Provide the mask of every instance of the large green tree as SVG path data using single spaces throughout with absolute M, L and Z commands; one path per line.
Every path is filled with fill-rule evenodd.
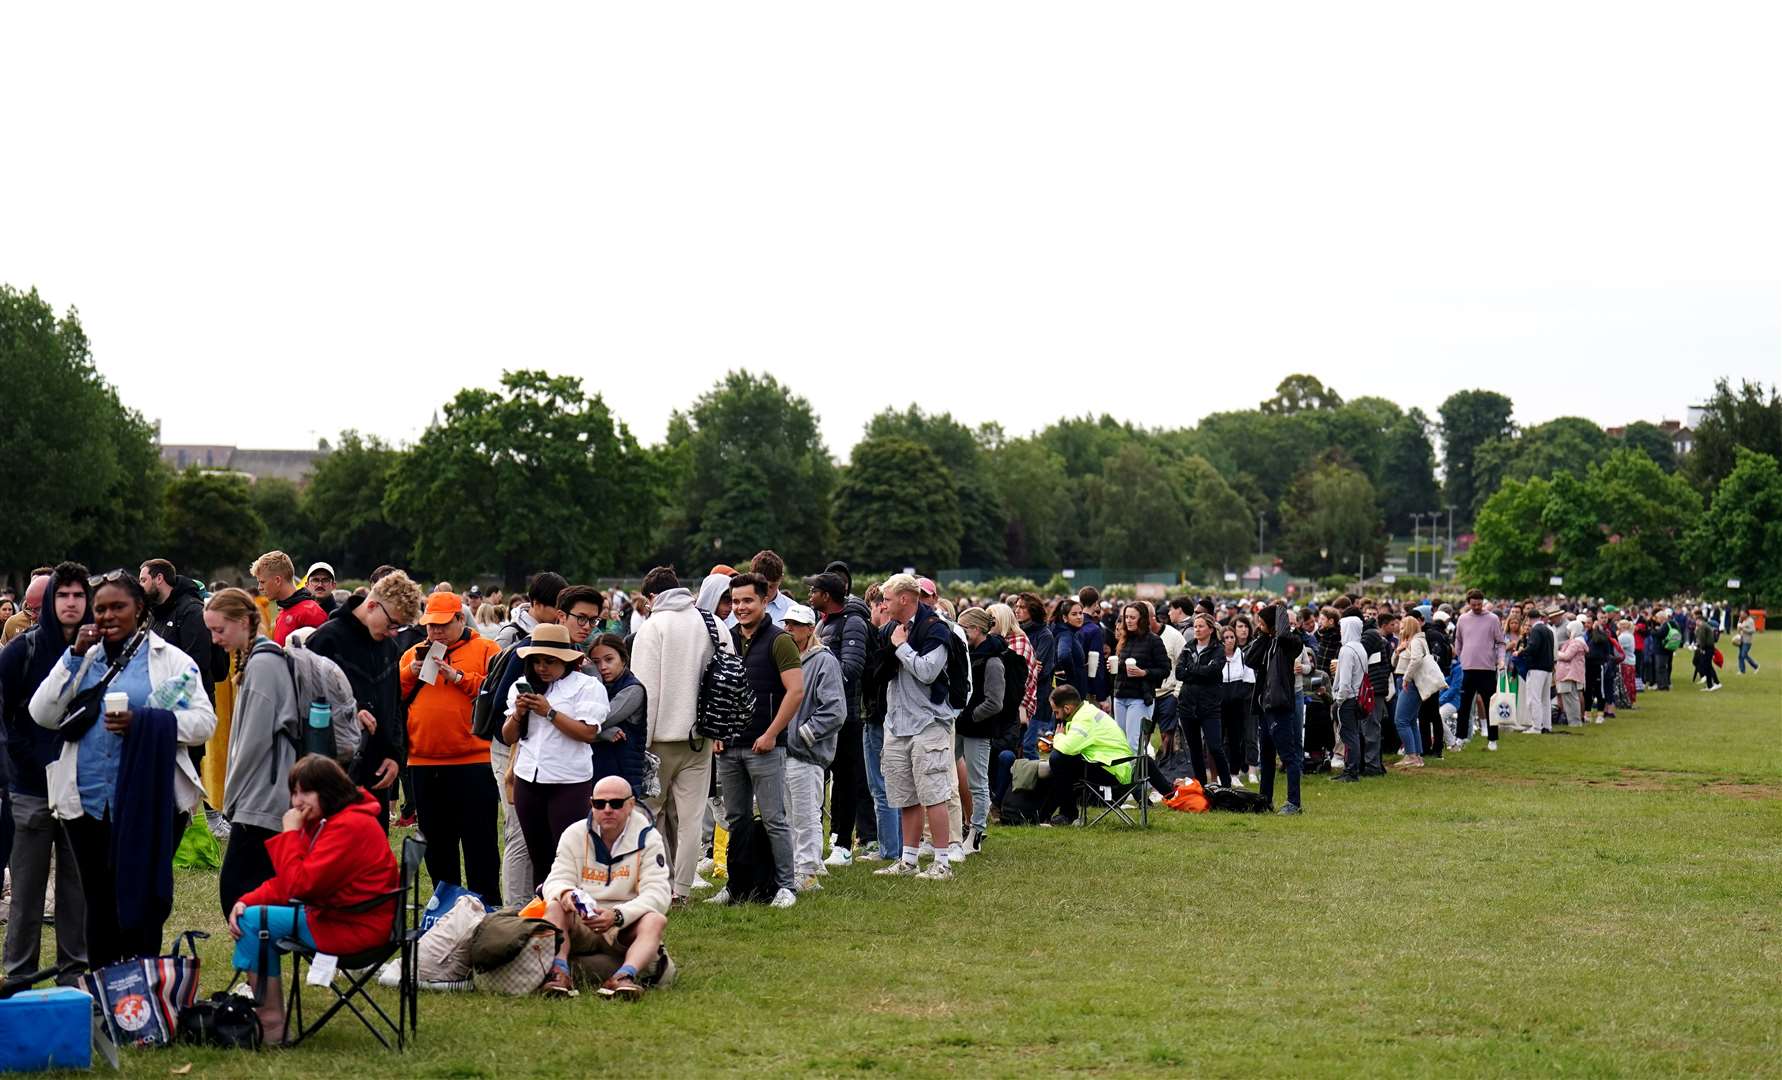
M 1003 536 L 1008 558 L 1013 566 L 1024 569 L 1048 569 L 1062 565 L 1060 537 L 1073 529 L 1070 483 L 1061 457 L 1036 439 L 1015 439 L 1002 444 L 987 453 L 986 468 L 1004 516 Z
M 1092 532 L 1097 537 L 1099 561 L 1103 567 L 1142 569 L 1178 569 L 1185 555 L 1188 526 L 1183 492 L 1155 452 L 1135 442 L 1122 447 L 1091 486 Z
M 1782 606 L 1782 470 L 1775 456 L 1739 448 L 1733 469 L 1719 484 L 1707 512 L 1696 519 L 1685 540 L 1689 558 L 1703 593 Z M 1738 589 L 1728 589 L 1728 580 L 1739 580 Z
M 1280 547 L 1285 565 L 1294 572 L 1318 577 L 1359 565 L 1364 557 L 1367 568 L 1378 568 L 1383 562 L 1386 545 L 1375 490 L 1365 473 L 1335 452 L 1297 477 L 1280 507 L 1284 531 Z
M 687 529 L 679 547 L 694 569 L 720 562 L 744 566 L 760 549 L 773 548 L 792 567 L 819 568 L 831 553 L 833 534 L 829 506 L 837 475 L 809 402 L 768 376 L 757 376 L 745 370 L 731 372 L 676 420 L 671 418 L 671 435 L 679 433 L 675 453 L 685 453 L 683 485 L 676 495 Z
M 949 470 L 929 447 L 908 438 L 888 435 L 871 437 L 856 444 L 835 495 L 835 522 L 844 554 L 850 564 L 863 570 L 894 569 L 912 565 L 930 571 L 956 565 L 960 552 L 961 521 L 959 503 Z
M 1774 385 L 1766 392 L 1761 382 L 1742 381 L 1736 393 L 1724 378 L 1716 381 L 1714 393 L 1704 405 L 1704 413 L 1693 433 L 1693 448 L 1685 457 L 1684 470 L 1688 478 L 1704 495 L 1713 492 L 1737 465 L 1737 449 L 1741 447 L 1782 460 L 1782 399 Z
M 341 575 L 366 576 L 380 564 L 406 562 L 415 548 L 415 534 L 405 524 L 392 519 L 387 503 L 388 492 L 405 453 L 372 436 L 363 436 L 349 429 L 341 433 L 335 446 L 317 461 L 304 494 L 303 511 L 313 530 L 315 545 Z
M 1459 559 L 1459 574 L 1463 581 L 1496 596 L 1519 596 L 1545 594 L 1555 564 L 1544 518 L 1550 498 L 1551 486 L 1545 478 L 1536 477 L 1525 480 L 1507 480 L 1482 506 L 1474 525 L 1474 541 Z
M 1442 508 L 1441 492 L 1435 476 L 1435 456 L 1428 419 L 1420 409 L 1413 408 L 1393 422 L 1380 436 L 1380 463 L 1374 486 L 1381 496 L 1383 514 L 1391 532 L 1397 532 L 1412 520 L 1410 515 L 1432 512 Z
M 251 505 L 265 526 L 264 541 L 266 548 L 285 551 L 298 561 L 312 560 L 320 556 L 315 537 L 315 525 L 303 507 L 303 491 L 292 481 L 278 477 L 260 477 L 252 484 L 250 491 Z M 337 560 L 333 560 L 338 573 L 347 574 Z
M 1619 440 L 1620 444 L 1646 454 L 1665 472 L 1670 473 L 1677 471 L 1677 461 L 1675 447 L 1671 437 L 1656 425 L 1646 421 L 1636 421 L 1626 426 Z
M 415 565 L 449 577 L 494 572 L 512 586 L 538 570 L 552 569 L 580 579 L 634 569 L 646 546 L 655 509 L 647 463 L 627 428 L 615 420 L 600 397 L 585 393 L 580 379 L 537 371 L 504 372 L 500 390 L 464 389 L 445 407 L 443 420 L 426 431 L 410 452 L 397 459 L 383 500 L 388 520 L 414 537 L 412 555 Z
M 1273 414 L 1289 414 L 1301 412 L 1337 408 L 1344 403 L 1335 390 L 1327 387 L 1315 376 L 1301 373 L 1287 376 L 1277 386 L 1275 395 L 1261 403 L 1260 408 L 1262 412 Z
M 1612 442 L 1602 428 L 1590 420 L 1577 417 L 1562 417 L 1524 429 L 1516 435 L 1492 439 L 1479 447 L 1474 458 L 1475 504 L 1472 511 L 1475 515 L 1485 500 L 1507 479 L 1525 479 L 1535 476 L 1551 476 L 1564 470 L 1582 478 L 1593 465 L 1605 460 L 1612 448 Z
M 1208 573 L 1214 570 L 1223 571 L 1248 555 L 1255 536 L 1255 518 L 1249 506 L 1204 457 L 1192 455 L 1177 467 L 1185 493 L 1187 530 L 1185 555 L 1191 569 L 1203 574 L 1195 580 L 1212 580 Z
M 1480 446 L 1493 439 L 1507 437 L 1513 432 L 1511 399 L 1503 394 L 1486 390 L 1463 390 L 1450 395 L 1439 408 L 1440 425 L 1444 451 L 1444 480 L 1447 503 L 1456 507 L 1456 514 L 1469 519 L 1478 500 L 1478 490 L 1474 477 L 1474 456 Z
M 167 537 L 164 548 L 167 557 L 186 575 L 204 580 L 220 569 L 244 570 L 250 561 L 263 550 L 265 526 L 254 509 L 248 481 L 240 475 L 201 472 L 194 466 L 176 475 L 166 487 L 165 525 Z
M 889 408 L 875 416 L 867 425 L 867 438 L 902 437 L 925 446 L 935 453 L 949 474 L 958 501 L 961 529 L 958 560 L 967 567 L 999 569 L 1008 565 L 1001 508 L 997 491 L 987 471 L 981 433 L 974 432 L 947 413 L 929 415 L 913 404 L 901 412 Z

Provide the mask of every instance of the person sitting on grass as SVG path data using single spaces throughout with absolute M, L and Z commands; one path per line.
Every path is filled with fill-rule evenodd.
M 1061 814 L 1068 807 L 1075 812 L 1078 781 L 1100 787 L 1109 787 L 1119 794 L 1131 784 L 1132 762 L 1133 753 L 1123 729 L 1111 716 L 1083 700 L 1074 686 L 1057 686 L 1050 695 L 1051 710 L 1058 726 L 1051 743 L 1049 789 L 1041 808 L 1041 823 L 1050 825 L 1054 814 Z M 1165 798 L 1173 794 L 1178 781 L 1172 782 L 1150 769 L 1146 776 L 1152 788 Z
M 229 931 L 235 939 L 234 967 L 251 974 L 264 1042 L 275 1045 L 285 1040 L 286 1025 L 277 953 L 270 951 L 263 964 L 259 932 L 265 929 L 273 944 L 289 938 L 322 952 L 340 956 L 366 951 L 390 939 L 395 900 L 371 903 L 397 889 L 401 878 L 382 824 L 382 809 L 374 794 L 355 786 L 338 763 L 322 755 L 306 755 L 295 763 L 288 774 L 291 808 L 284 814 L 281 832 L 265 842 L 275 875 L 237 900 L 229 912 Z
M 640 979 L 660 978 L 668 964 L 662 942 L 671 895 L 671 876 L 664 841 L 634 799 L 630 782 L 618 775 L 603 777 L 594 787 L 589 817 L 563 831 L 549 874 L 540 891 L 546 902 L 546 919 L 563 932 L 558 954 L 542 990 L 549 995 L 568 995 L 573 989 L 571 957 L 611 957 L 621 959 L 620 967 L 599 988 L 600 995 L 634 1001 L 645 992 Z

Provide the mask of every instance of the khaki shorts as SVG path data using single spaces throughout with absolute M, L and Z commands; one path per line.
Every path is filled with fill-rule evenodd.
M 933 806 L 947 803 L 952 796 L 955 774 L 955 760 L 952 734 L 944 724 L 934 722 L 914 736 L 885 735 L 881 761 L 887 807 L 900 809 L 913 806 Z

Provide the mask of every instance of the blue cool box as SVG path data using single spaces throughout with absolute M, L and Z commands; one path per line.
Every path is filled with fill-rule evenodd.
M 92 999 L 84 992 L 69 987 L 24 991 L 0 1002 L 0 1071 L 90 1068 L 92 1041 Z

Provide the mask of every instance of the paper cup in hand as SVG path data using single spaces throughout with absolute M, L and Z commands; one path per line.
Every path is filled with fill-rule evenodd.
M 108 692 L 104 698 L 104 711 L 106 715 L 119 715 L 128 712 L 130 708 L 128 694 L 121 692 Z

